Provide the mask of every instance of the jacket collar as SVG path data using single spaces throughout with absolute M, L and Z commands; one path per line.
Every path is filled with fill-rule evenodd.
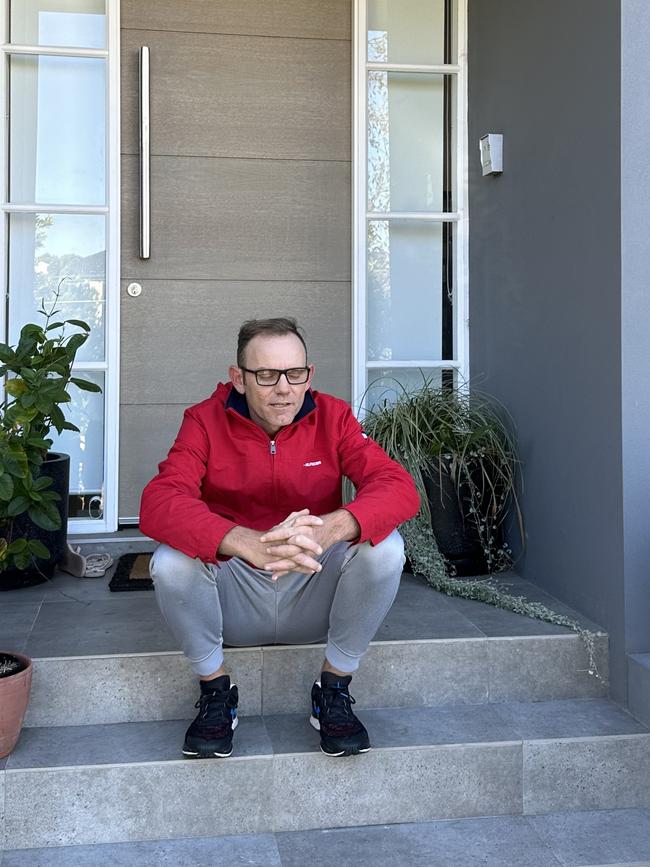
M 240 394 L 233 386 L 225 402 L 225 408 L 233 410 L 245 418 L 250 419 L 250 412 L 245 394 Z M 310 388 L 305 394 L 302 406 L 294 418 L 293 423 L 298 422 L 316 408 L 316 402 Z

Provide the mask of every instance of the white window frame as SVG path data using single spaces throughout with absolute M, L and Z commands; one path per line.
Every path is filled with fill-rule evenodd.
M 107 28 L 107 49 L 85 49 L 9 44 L 9 0 L 0 0 L 0 111 L 5 123 L 0 123 L 0 153 L 3 169 L 0 197 L 0 285 L 6 303 L 8 299 L 8 222 L 10 213 L 65 213 L 106 215 L 106 234 L 105 362 L 82 362 L 74 365 L 76 371 L 104 371 L 104 506 L 102 519 L 69 518 L 68 535 L 111 532 L 118 528 L 118 496 L 120 297 L 120 0 L 106 0 Z M 103 207 L 86 207 L 31 204 L 17 205 L 8 203 L 8 141 L 9 129 L 8 106 L 8 57 L 12 54 L 107 58 L 107 127 L 107 205 Z M 0 305 L 0 334 L 5 335 L 7 326 L 7 303 Z
M 468 383 L 469 377 L 468 226 L 468 192 L 467 67 L 467 0 L 457 0 L 456 39 L 456 64 L 425 65 L 367 62 L 367 0 L 355 0 L 354 10 L 353 63 L 353 143 L 352 286 L 353 308 L 352 347 L 352 405 L 356 412 L 362 412 L 362 399 L 368 384 L 368 370 L 391 368 L 427 368 L 456 370 L 460 384 Z M 456 210 L 450 213 L 430 212 L 368 212 L 367 207 L 367 70 L 448 74 L 456 76 L 455 97 L 456 163 L 454 195 Z M 389 360 L 367 361 L 367 224 L 369 220 L 398 218 L 402 220 L 427 220 L 435 222 L 453 222 L 456 228 L 453 247 L 454 360 L 415 359 L 406 361 Z

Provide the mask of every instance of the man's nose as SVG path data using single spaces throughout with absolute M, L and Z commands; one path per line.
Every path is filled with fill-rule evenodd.
M 291 387 L 287 378 L 286 373 L 282 372 L 276 385 L 276 391 L 280 391 L 284 393 L 289 392 Z

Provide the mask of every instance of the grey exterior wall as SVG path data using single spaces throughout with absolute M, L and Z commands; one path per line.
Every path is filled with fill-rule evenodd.
M 650 138 L 650 100 L 648 96 L 648 83 L 650 79 L 650 4 L 645 0 L 622 0 L 622 80 L 621 131 L 622 153 L 621 168 L 622 228 L 622 336 L 623 470 L 623 491 L 625 542 L 625 594 L 626 648 L 629 653 L 650 651 L 650 294 L 648 287 L 650 276 L 650 163 L 648 145 Z
M 620 4 L 611 0 L 469 0 L 469 61 L 470 359 L 472 380 L 504 401 L 516 420 L 525 481 L 523 508 L 526 524 L 526 548 L 517 570 L 606 628 L 610 634 L 612 695 L 622 700 L 625 692 L 625 610 L 623 586 L 623 502 L 621 404 L 620 98 Z M 481 178 L 477 141 L 486 131 L 504 134 L 504 171 L 502 176 Z

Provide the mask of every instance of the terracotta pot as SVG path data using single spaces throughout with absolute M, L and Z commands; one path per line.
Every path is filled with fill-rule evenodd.
M 0 758 L 7 756 L 14 748 L 18 740 L 28 703 L 32 678 L 32 663 L 30 658 L 19 653 L 0 650 L 0 657 L 4 654 L 11 656 L 19 660 L 22 664 L 21 670 L 11 675 L 0 678 Z

